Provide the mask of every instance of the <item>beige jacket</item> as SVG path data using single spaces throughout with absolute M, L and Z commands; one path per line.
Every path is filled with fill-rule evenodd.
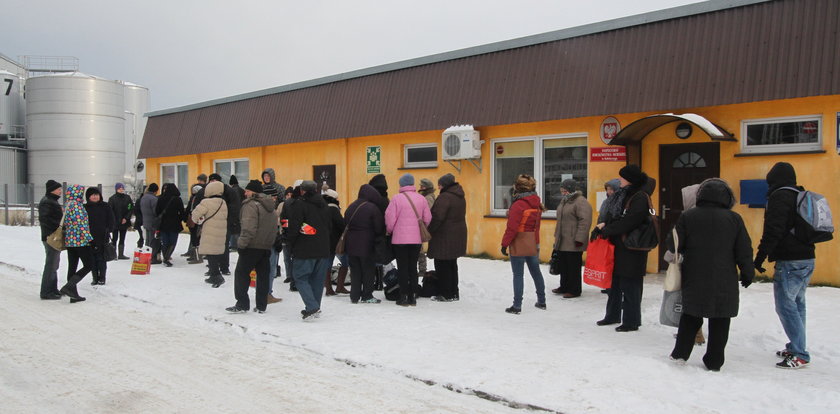
M 580 191 L 576 191 L 567 201 L 561 201 L 557 209 L 557 222 L 555 232 L 555 242 L 553 248 L 557 250 L 569 252 L 581 252 L 586 250 L 588 243 L 592 221 L 592 208 Z M 576 242 L 581 244 L 576 246 Z
M 194 222 L 201 225 L 201 231 L 198 249 L 198 253 L 202 255 L 215 255 L 224 253 L 224 247 L 226 242 L 227 232 L 227 218 L 228 210 L 226 204 L 221 196 L 224 190 L 224 186 L 222 182 L 215 181 L 208 184 L 205 188 L 205 197 L 201 202 L 192 212 L 191 217 Z

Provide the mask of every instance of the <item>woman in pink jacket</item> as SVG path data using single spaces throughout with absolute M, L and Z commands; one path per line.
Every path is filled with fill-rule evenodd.
M 399 180 L 399 194 L 393 197 L 385 212 L 386 232 L 391 235 L 394 253 L 396 257 L 400 290 L 400 298 L 395 304 L 402 306 L 416 305 L 415 295 L 418 275 L 417 268 L 417 262 L 422 243 L 419 220 L 428 225 L 431 220 L 431 213 L 425 197 L 417 193 L 414 184 L 414 177 L 410 174 L 405 174 Z

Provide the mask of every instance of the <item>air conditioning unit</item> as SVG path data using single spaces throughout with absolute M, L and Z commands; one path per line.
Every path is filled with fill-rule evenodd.
M 475 130 L 472 125 L 457 125 L 446 129 L 442 135 L 442 146 L 443 150 L 442 157 L 443 161 L 453 160 L 476 159 L 481 158 L 481 142 L 479 132 Z

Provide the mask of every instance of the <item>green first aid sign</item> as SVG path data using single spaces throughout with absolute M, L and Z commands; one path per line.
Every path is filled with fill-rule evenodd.
M 381 173 L 381 146 L 368 146 L 366 149 L 366 168 L 368 174 L 374 173 L 376 174 Z

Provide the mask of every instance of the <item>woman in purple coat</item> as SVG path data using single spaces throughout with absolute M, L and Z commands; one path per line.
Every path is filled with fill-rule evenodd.
M 414 186 L 414 177 L 410 174 L 404 174 L 399 181 L 400 188 L 398 194 L 392 198 L 385 212 L 386 233 L 392 235 L 392 243 L 396 259 L 400 290 L 400 298 L 395 304 L 402 306 L 416 305 L 415 293 L 417 284 L 417 263 L 422 242 L 419 224 L 420 219 L 428 226 L 431 221 L 431 212 L 424 196 L 419 194 Z
M 374 240 L 385 235 L 385 226 L 383 213 L 378 207 L 382 202 L 382 197 L 374 187 L 368 184 L 363 184 L 360 188 L 357 200 L 346 209 L 344 219 L 346 228 L 345 241 L 345 252 L 348 256 L 351 273 L 351 286 L 350 297 L 352 303 L 358 303 L 361 299 L 362 303 L 380 303 L 379 299 L 373 297 L 375 272 L 375 263 L 373 258 L 374 248 Z

